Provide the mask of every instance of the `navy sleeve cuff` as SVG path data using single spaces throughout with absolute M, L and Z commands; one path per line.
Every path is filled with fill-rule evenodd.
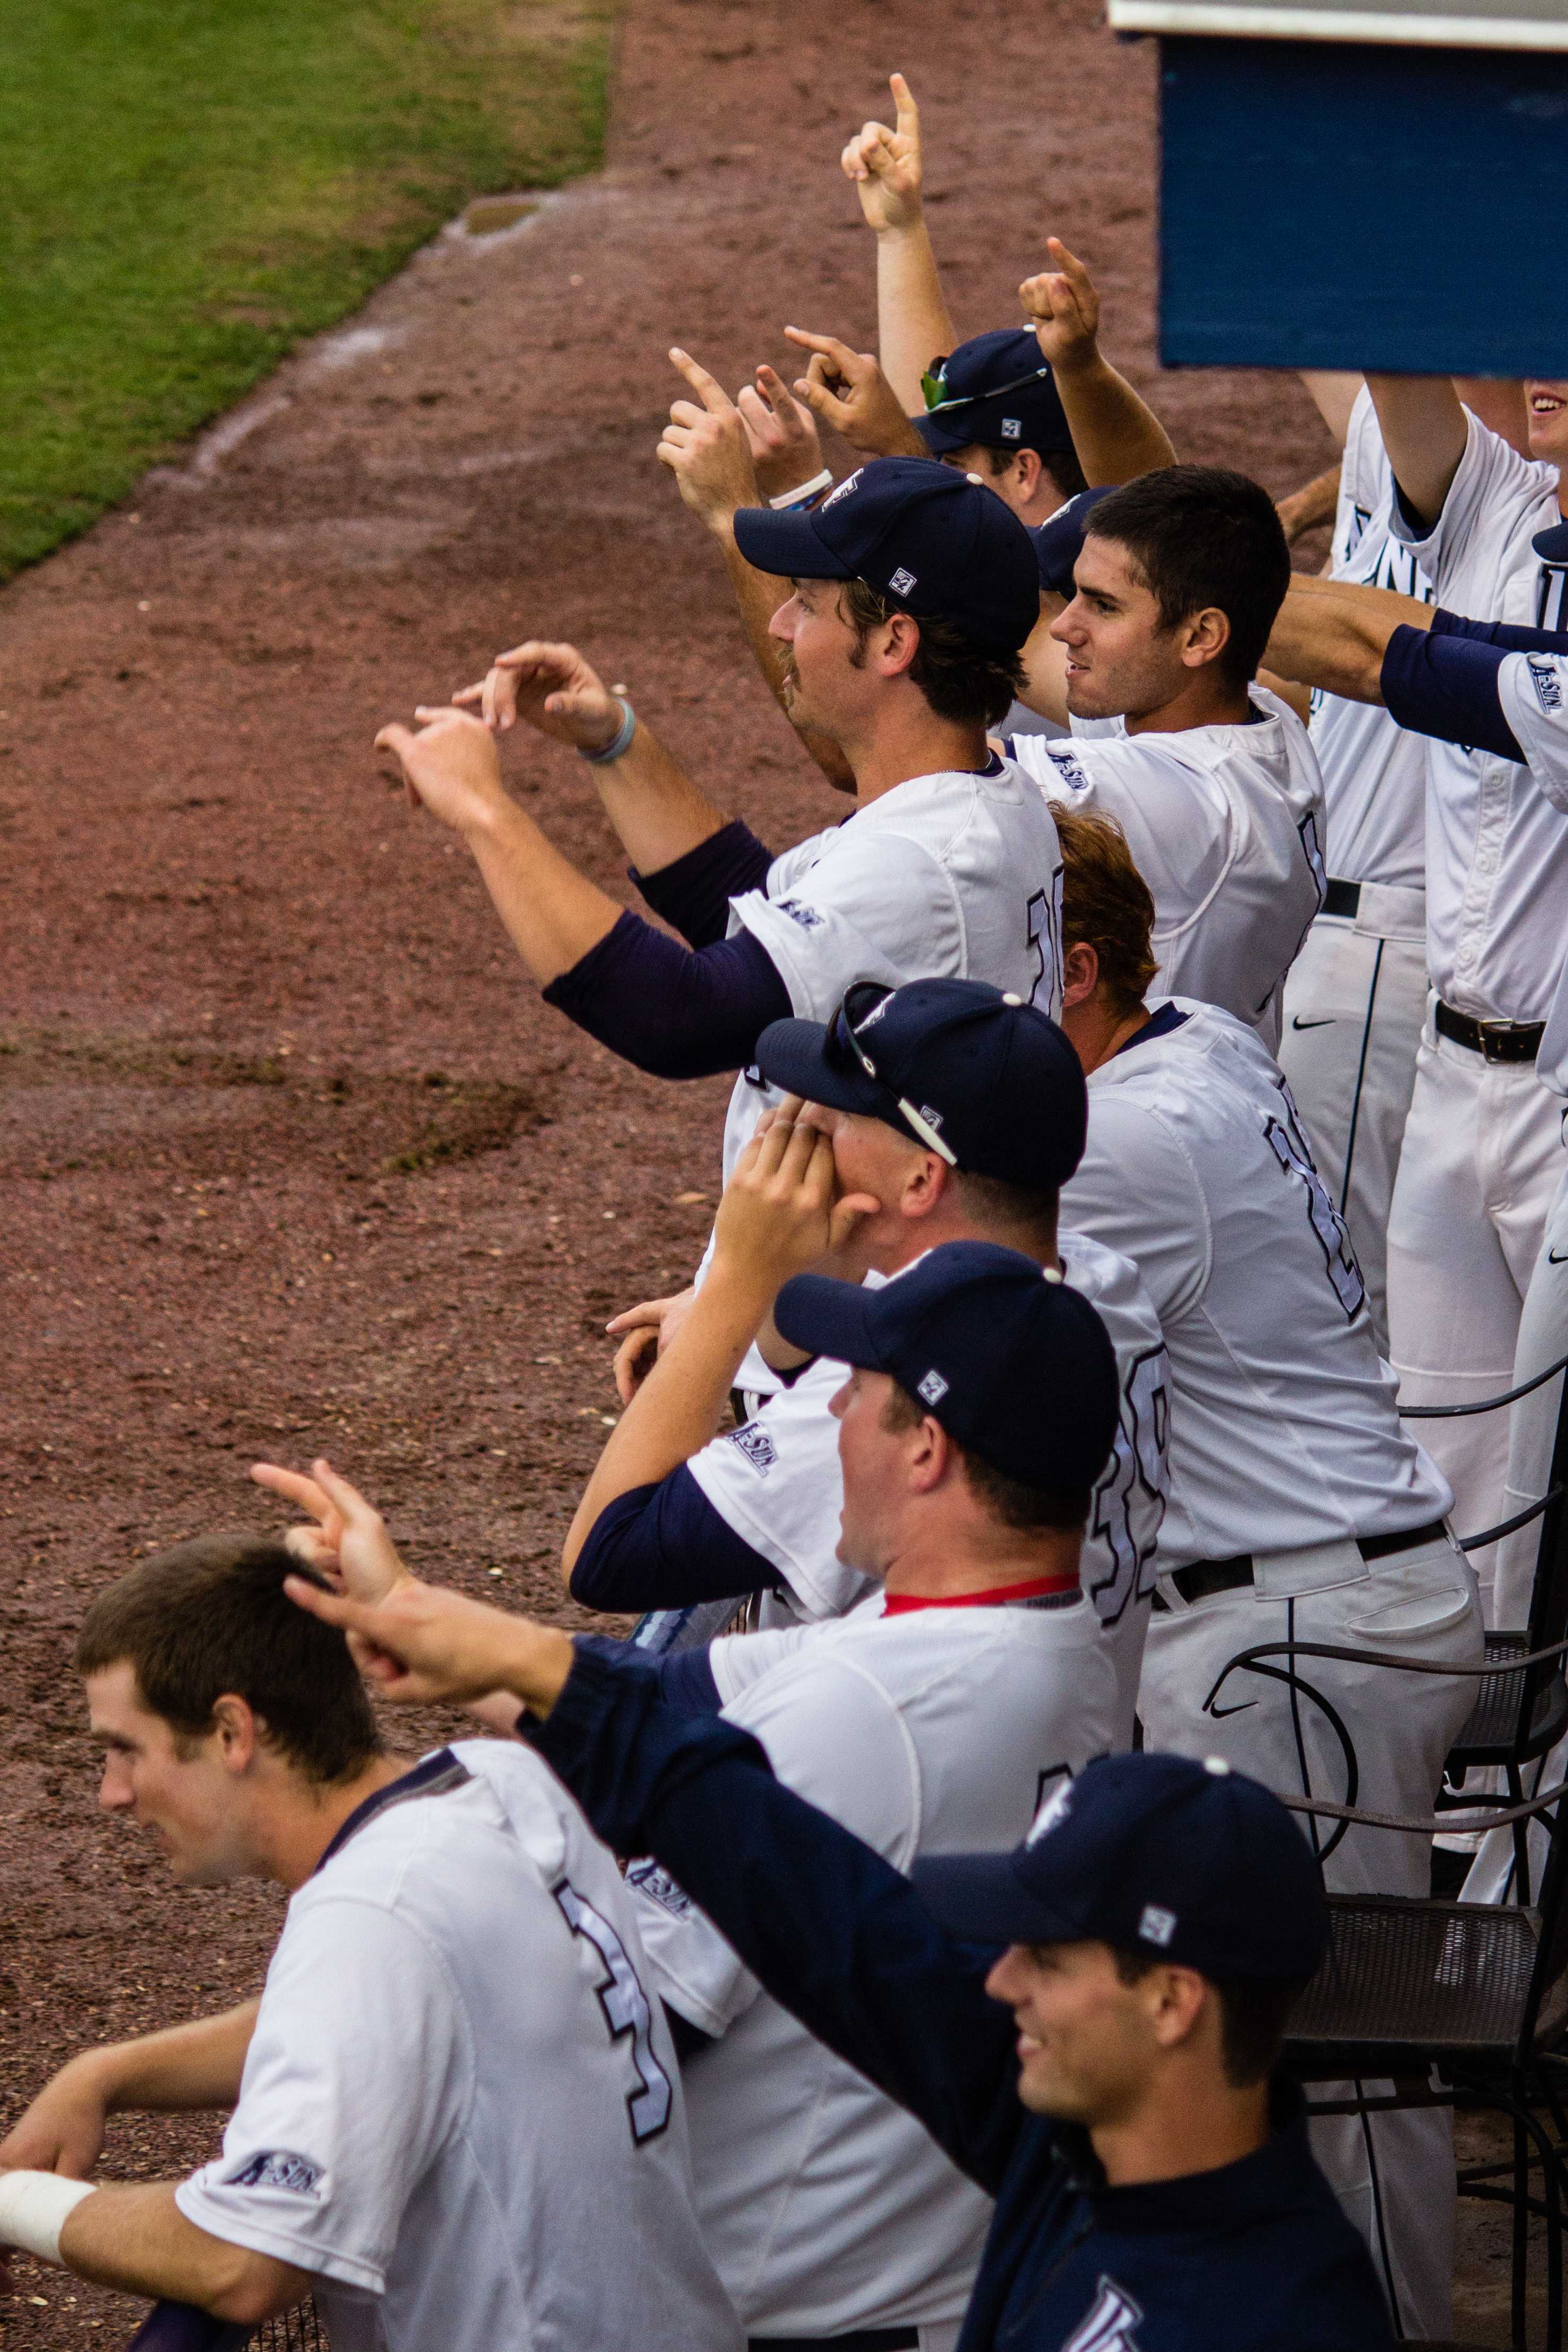
M 1520 762 L 1524 757 L 1503 713 L 1498 688 L 1498 673 L 1510 650 L 1464 635 L 1401 626 L 1395 631 L 1384 656 L 1380 681 L 1384 702 L 1399 726 L 1469 749 L 1482 749 Z
M 792 1012 L 786 985 L 765 949 L 747 931 L 693 951 L 628 910 L 604 938 L 542 992 L 545 1000 L 613 1052 L 652 1075 L 673 1079 L 695 1078 L 743 1068 L 750 1063 L 763 1027 Z
M 719 1716 L 723 1705 L 712 1670 L 707 1646 L 704 1643 L 661 1654 L 636 1652 L 639 1669 L 649 1674 L 663 1702 L 681 1716 Z M 578 1653 L 601 1660 L 612 1671 L 617 1671 L 631 1653 L 629 1644 L 608 1635 L 580 1634 L 573 1637 Z
M 1482 621 L 1453 614 L 1440 607 L 1434 611 L 1430 630 L 1431 635 L 1461 637 L 1500 648 L 1507 652 L 1541 652 L 1568 656 L 1568 632 L 1551 631 L 1493 621 Z
M 629 871 L 646 903 L 696 949 L 724 939 L 727 926 L 729 898 L 764 886 L 773 856 L 740 820 L 734 820 L 687 853 L 646 876 L 634 867 Z
M 573 1600 L 592 1610 L 634 1613 L 727 1599 L 739 1600 L 778 1582 L 777 1570 L 728 1525 L 684 1465 L 663 1480 L 632 1488 L 606 1506 L 594 1523 L 573 1567 L 570 1584 Z

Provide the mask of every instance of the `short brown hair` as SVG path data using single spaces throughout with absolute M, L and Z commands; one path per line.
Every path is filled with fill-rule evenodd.
M 92 1601 L 75 1647 L 76 1671 L 85 1678 L 124 1661 L 131 1664 L 146 1707 L 170 1723 L 178 1739 L 192 1740 L 211 1731 L 216 1701 L 225 1694 L 243 1697 L 258 1717 L 268 1741 L 311 1781 L 330 1784 L 352 1774 L 382 1750 L 384 1744 L 343 1636 L 295 1605 L 282 1590 L 285 1576 L 301 1573 L 299 1562 L 277 1541 L 237 1533 L 193 1538 L 139 1564 Z
M 1228 2084 L 1235 2088 L 1245 2088 L 1268 2079 L 1279 2061 L 1290 2016 L 1310 1979 L 1215 1979 L 1205 1976 L 1219 2005 L 1222 2063 Z M 1131 1948 L 1111 1946 L 1119 1980 L 1130 1989 L 1162 1964 L 1158 1957 Z
M 959 1454 L 969 1488 L 1001 1525 L 1016 1532 L 1077 1531 L 1085 1527 L 1092 1499 L 1092 1488 L 1064 1489 L 1037 1487 L 1007 1475 L 954 1440 L 949 1440 Z M 881 1426 L 891 1434 L 916 1427 L 927 1415 L 928 1409 L 894 1380 L 880 1417 Z
M 1151 894 L 1132 858 L 1122 827 L 1107 814 L 1052 806 L 1063 858 L 1063 950 L 1083 943 L 1094 947 L 1099 960 L 1100 980 L 1114 1013 L 1124 1017 L 1139 1010 L 1159 967 L 1150 947 L 1155 910 Z
M 912 614 L 919 629 L 919 644 L 907 674 L 936 716 L 952 723 L 993 726 L 1006 715 L 1025 678 L 1019 656 L 981 646 L 947 619 Z M 904 607 L 862 580 L 853 578 L 842 583 L 843 611 L 858 639 L 851 659 L 857 667 L 863 663 L 865 640 L 871 629 L 883 625 Z

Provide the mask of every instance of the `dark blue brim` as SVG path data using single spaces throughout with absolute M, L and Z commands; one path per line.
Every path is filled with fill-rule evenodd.
M 871 1336 L 868 1310 L 878 1294 L 852 1283 L 821 1276 L 805 1274 L 793 1276 L 779 1291 L 773 1306 L 776 1327 L 789 1344 L 812 1354 L 834 1359 L 862 1369 L 885 1370 L 882 1352 Z
M 737 544 L 744 559 L 757 570 L 785 578 L 846 580 L 856 576 L 852 566 L 830 550 L 816 530 L 811 515 L 796 511 L 775 512 L 769 509 L 747 507 L 736 511 L 734 525 Z
M 1014 1852 L 941 1855 L 916 1860 L 913 1867 L 911 1883 L 925 1909 L 946 1931 L 973 1942 L 1003 1946 L 1084 1940 L 1086 1928 L 1062 1906 L 1048 1905 L 1027 1888 L 1017 1873 Z
M 768 1024 L 758 1038 L 753 1059 L 768 1084 L 787 1093 L 851 1114 L 886 1118 L 890 1107 L 886 1094 L 863 1072 L 836 1069 L 829 1065 L 824 1050 L 827 1031 L 823 1024 L 783 1018 Z

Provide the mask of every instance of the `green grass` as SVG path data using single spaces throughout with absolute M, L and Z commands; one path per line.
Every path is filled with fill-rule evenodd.
M 476 194 L 556 184 L 597 163 L 602 138 L 611 0 L 19 0 L 0 13 L 0 579 L 42 555 L 125 494 L 147 465 L 238 396 L 300 338 L 350 311 L 444 220 Z

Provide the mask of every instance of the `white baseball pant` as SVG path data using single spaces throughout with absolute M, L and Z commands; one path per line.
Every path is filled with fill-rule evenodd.
M 1204 1705 L 1228 1660 L 1253 1644 L 1297 1639 L 1398 1652 L 1426 1662 L 1479 1664 L 1483 1648 L 1475 1580 L 1462 1555 L 1442 1539 L 1365 1566 L 1356 1580 L 1291 1597 L 1264 1598 L 1256 1584 L 1186 1604 L 1161 1580 L 1170 1610 L 1153 1615 L 1139 1693 L 1145 1747 L 1201 1758 L 1217 1753 L 1277 1791 L 1345 1800 L 1345 1768 L 1337 1738 L 1305 1696 L 1244 1671 L 1228 1679 L 1210 1715 Z M 1396 2334 L 1428 2341 L 1451 2337 L 1455 2179 L 1449 2114 L 1427 2109 L 1322 2119 L 1311 2127 L 1315 2155 L 1345 2210 L 1367 2241 L 1396 2317 Z M 1308 1659 L 1297 1670 L 1344 1718 L 1358 1756 L 1360 1807 L 1418 1818 L 1431 1813 L 1447 1754 L 1474 1700 L 1474 1682 Z M 1418 1836 L 1353 1828 L 1323 1865 L 1330 1891 L 1428 1895 L 1429 1843 Z M 1335 1825 L 1301 1817 L 1305 1830 L 1324 1844 Z M 1343 2095 L 1347 2086 L 1319 2084 L 1315 2096 Z
M 1345 1218 L 1365 1282 L 1379 1351 L 1387 1354 L 1386 1236 L 1390 1207 L 1426 1011 L 1425 893 L 1418 889 L 1364 883 L 1355 918 L 1319 915 L 1285 980 L 1280 1056 L 1320 1171 Z
M 1511 1384 L 1517 1386 L 1568 1354 L 1568 1177 L 1565 1173 L 1548 1216 L 1543 1242 L 1524 1298 Z M 1561 1374 L 1520 1401 L 1511 1411 L 1508 1475 L 1502 1513 L 1510 1517 L 1545 1494 L 1564 1384 Z M 1493 1619 L 1500 1627 L 1523 1629 L 1529 1621 L 1541 1533 L 1538 1518 L 1499 1543 Z M 1515 1849 L 1510 1829 L 1487 1833 L 1463 1890 L 1466 1900 L 1513 1901 Z M 1563 1742 L 1524 1775 L 1526 1795 L 1558 1785 L 1568 1769 L 1568 1742 Z M 1530 1830 L 1531 1892 L 1537 1895 L 1547 1850 L 1546 1834 L 1533 1826 Z
M 1523 1299 L 1541 1247 L 1547 1213 L 1563 1172 L 1561 1104 L 1540 1085 L 1532 1064 L 1496 1064 L 1434 1032 L 1429 1022 L 1423 1037 L 1389 1223 L 1387 1255 L 1389 1349 L 1403 1405 L 1463 1402 L 1505 1392 L 1511 1383 Z M 1503 1519 L 1509 1446 L 1506 1412 L 1412 1424 L 1455 1490 L 1452 1526 L 1464 1537 Z M 1490 1623 L 1497 1547 L 1471 1555 Z

